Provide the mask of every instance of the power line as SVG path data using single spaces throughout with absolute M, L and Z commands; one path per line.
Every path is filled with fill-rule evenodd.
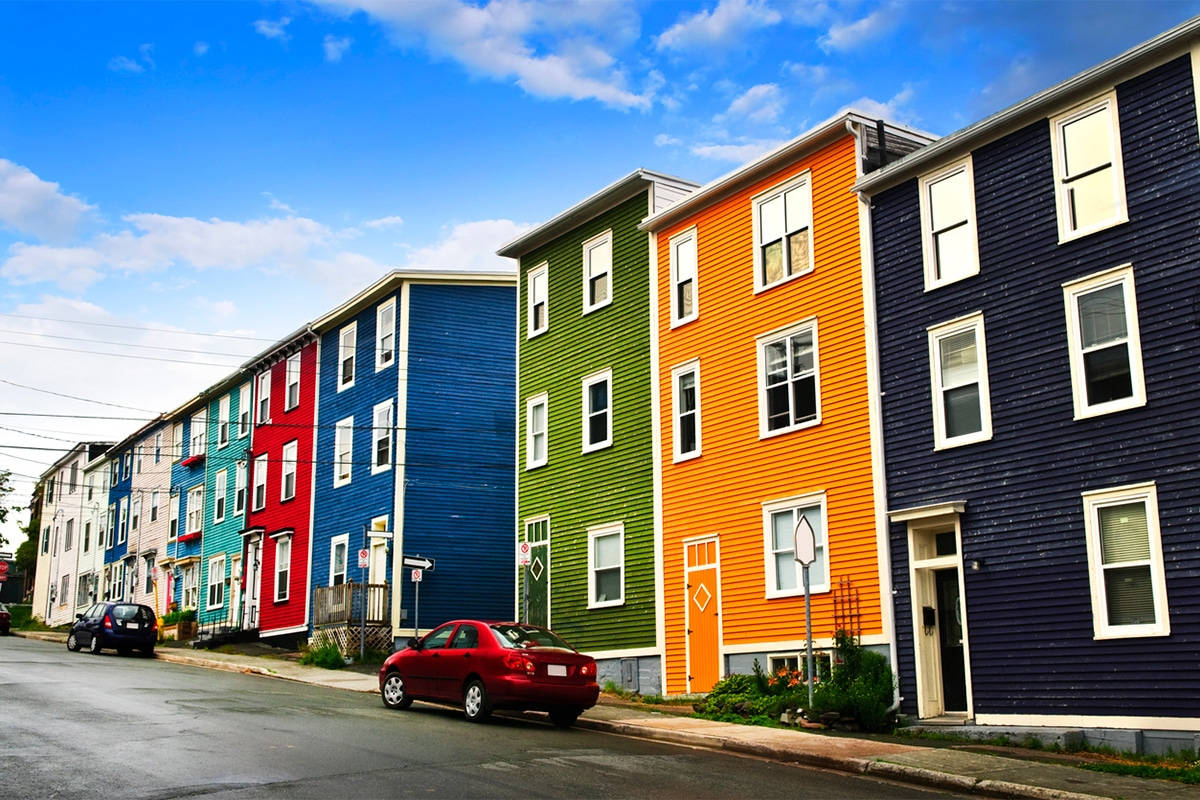
M 226 364 L 211 362 L 205 362 L 154 356 L 134 354 L 125 354 L 66 347 L 0 340 L 0 344 L 38 349 L 80 353 L 96 356 L 126 358 L 186 364 L 191 365 L 220 367 L 226 369 L 236 369 L 239 364 Z
M 0 328 L 0 333 L 33 336 L 71 341 L 76 341 L 125 347 L 219 356 L 225 356 L 244 360 L 250 358 L 254 354 L 241 354 L 216 352 L 209 350 L 179 348 L 106 340 L 43 333 L 34 331 L 18 331 Z M 82 350 L 78 352 L 92 352 Z
M 152 414 L 158 414 L 159 412 L 152 410 L 86 398 L 76 396 L 30 386 L 0 378 L 0 382 L 12 386 L 37 392 L 70 399 L 112 407 L 144 412 Z
M 185 335 L 234 339 L 239 340 L 273 343 L 277 341 L 276 339 L 231 334 L 209 333 L 172 329 L 112 323 L 95 322 L 76 319 L 65 319 L 41 316 L 6 313 L 0 313 L 0 317 L 6 317 L 75 324 L 136 330 L 141 331 L 171 333 Z

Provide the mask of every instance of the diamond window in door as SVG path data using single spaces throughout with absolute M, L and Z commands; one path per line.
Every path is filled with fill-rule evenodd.
M 535 581 L 540 579 L 544 570 L 544 566 L 540 557 L 535 557 L 530 564 L 530 574 Z
M 692 596 L 692 601 L 695 605 L 698 611 L 703 612 L 707 607 L 712 597 L 711 593 L 705 585 L 701 584 Z

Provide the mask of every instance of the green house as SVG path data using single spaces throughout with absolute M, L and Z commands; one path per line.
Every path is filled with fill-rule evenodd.
M 638 169 L 500 249 L 498 254 L 519 260 L 518 324 L 517 537 L 519 555 L 516 613 L 521 619 L 554 628 L 574 645 L 597 658 L 601 685 L 609 681 L 635 691 L 661 693 L 660 572 L 656 546 L 651 391 L 651 249 L 649 235 L 637 228 L 640 221 L 692 192 L 697 184 Z

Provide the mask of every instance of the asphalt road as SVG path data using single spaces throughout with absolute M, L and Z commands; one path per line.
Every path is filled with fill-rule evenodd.
M 388 711 L 376 696 L 132 657 L 71 653 L 58 644 L 0 636 L 0 798 L 320 798 L 447 797 L 592 798 L 819 798 L 946 797 L 950 795 L 872 779 L 575 729 L 566 731 L 528 719 L 498 717 L 483 725 L 467 723 L 457 711 L 418 703 L 405 712 Z

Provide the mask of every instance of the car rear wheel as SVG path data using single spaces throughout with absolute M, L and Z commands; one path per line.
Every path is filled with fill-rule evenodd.
M 99 635 L 94 635 L 89 645 L 89 652 L 94 655 L 100 654 L 102 648 Z
M 463 695 L 463 708 L 466 718 L 473 722 L 482 722 L 490 716 L 492 708 L 482 681 L 475 679 L 468 684 Z
M 385 679 L 381 692 L 383 702 L 388 708 L 400 710 L 406 709 L 411 706 L 413 700 L 407 693 L 403 678 L 397 672 L 391 672 Z
M 570 708 L 557 708 L 550 711 L 549 714 L 550 719 L 555 726 L 562 728 L 569 728 L 574 724 L 582 712 L 581 708 L 568 707 Z
M 66 644 L 68 651 L 77 652 L 81 647 L 78 641 L 76 633 L 73 630 L 68 636 Z

